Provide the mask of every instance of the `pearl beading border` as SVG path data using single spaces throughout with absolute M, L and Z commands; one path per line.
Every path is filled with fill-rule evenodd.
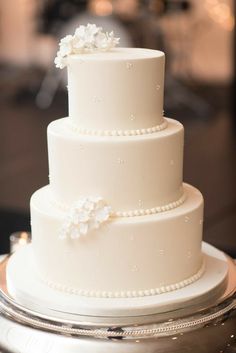
M 174 291 L 180 289 L 189 285 L 198 280 L 204 274 L 205 270 L 205 262 L 204 259 L 200 268 L 197 273 L 186 279 L 177 283 L 150 289 L 142 290 L 117 291 L 116 292 L 108 291 L 97 291 L 77 289 L 71 287 L 56 283 L 48 279 L 40 278 L 44 283 L 53 289 L 61 291 L 66 293 L 71 294 L 87 297 L 102 298 L 130 298 L 150 296 L 154 295 L 158 295 Z
M 117 217 L 127 217 L 142 216 L 155 214 L 165 212 L 173 209 L 176 208 L 185 202 L 186 196 L 184 193 L 178 200 L 168 204 L 162 206 L 158 206 L 153 208 L 145 209 L 139 209 L 127 211 L 120 211 L 114 212 L 113 211 L 112 216 Z
M 164 130 L 167 127 L 168 123 L 164 118 L 164 122 L 160 124 L 149 128 L 136 129 L 128 130 L 96 130 L 78 127 L 71 122 L 69 124 L 70 128 L 75 132 L 83 135 L 100 136 L 135 136 L 149 134 Z
M 125 211 L 114 211 L 111 213 L 111 217 L 131 217 L 142 216 L 151 215 L 164 212 L 169 211 L 178 207 L 183 204 L 186 199 L 186 195 L 184 192 L 183 194 L 178 200 L 165 205 L 146 209 L 140 209 Z M 61 210 L 65 211 L 69 210 L 70 207 L 67 205 L 58 201 L 51 199 L 51 203 Z

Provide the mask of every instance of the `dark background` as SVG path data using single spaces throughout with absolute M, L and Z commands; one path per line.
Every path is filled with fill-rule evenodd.
M 48 183 L 48 172 L 46 130 L 47 126 L 51 121 L 67 115 L 67 98 L 64 77 L 59 77 L 52 64 L 58 39 L 61 35 L 82 22 L 103 23 L 105 28 L 115 27 L 123 45 L 141 47 L 157 48 L 165 51 L 167 59 L 166 74 L 165 115 L 180 121 L 185 125 L 185 147 L 184 180 L 194 185 L 202 191 L 205 201 L 204 239 L 236 257 L 236 126 L 234 93 L 235 81 L 235 42 L 234 9 L 231 1 L 216 1 L 214 7 L 210 0 L 202 1 L 139 1 L 123 0 L 71 1 L 43 1 L 39 3 L 35 0 L 27 1 L 13 0 L 9 2 L 2 2 L 0 6 L 0 204 L 0 253 L 9 252 L 9 236 L 13 231 L 30 229 L 29 203 L 30 196 L 35 190 Z

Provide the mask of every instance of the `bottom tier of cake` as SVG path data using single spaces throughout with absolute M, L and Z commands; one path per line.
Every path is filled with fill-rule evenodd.
M 62 226 L 65 213 L 50 203 L 50 188 L 47 186 L 39 190 L 32 196 L 31 204 L 33 256 L 36 270 L 43 281 L 49 285 L 59 290 L 84 296 L 99 297 L 137 297 L 165 293 L 183 287 L 197 280 L 202 274 L 204 270 L 204 262 L 202 258 L 201 249 L 203 214 L 203 199 L 201 193 L 192 186 L 184 184 L 186 199 L 182 205 L 172 210 L 153 215 L 122 218 L 115 218 L 102 225 L 99 229 L 93 230 L 77 239 L 60 239 L 60 230 Z
M 235 269 L 232 273 L 233 262 L 223 253 L 209 244 L 202 243 L 202 252 L 205 264 L 205 271 L 199 280 L 187 286 L 171 292 L 149 296 L 129 298 L 100 298 L 80 296 L 76 294 L 59 291 L 50 287 L 44 283 L 35 271 L 33 250 L 32 245 L 28 245 L 18 250 L 8 260 L 6 273 L 7 285 L 7 292 L 16 303 L 22 305 L 27 309 L 51 317 L 75 321 L 85 322 L 109 324 L 113 327 L 141 324 L 169 319 L 178 318 L 182 315 L 184 310 L 185 315 L 204 309 L 213 305 L 218 302 L 224 292 L 228 298 L 229 293 L 232 294 L 232 280 L 228 281 L 228 274 L 231 279 L 235 274 Z

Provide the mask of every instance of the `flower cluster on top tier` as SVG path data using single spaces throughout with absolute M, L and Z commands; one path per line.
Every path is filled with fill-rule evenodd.
M 55 59 L 54 62 L 56 66 L 61 69 L 67 66 L 67 59 L 69 55 L 74 54 L 79 54 L 88 52 L 99 51 L 107 51 L 116 46 L 119 42 L 119 38 L 114 37 L 114 32 L 103 32 L 102 27 L 98 27 L 94 24 L 87 24 L 87 26 L 80 25 L 75 31 L 74 35 L 67 35 L 66 37 L 62 38 L 59 44 L 59 50 Z
M 76 239 L 87 234 L 90 230 L 99 228 L 101 224 L 105 222 L 110 218 L 111 214 L 111 207 L 107 205 L 103 199 L 99 197 L 86 197 L 78 200 L 69 210 L 65 218 L 62 228 L 60 232 L 60 238 L 63 239 L 69 238 Z

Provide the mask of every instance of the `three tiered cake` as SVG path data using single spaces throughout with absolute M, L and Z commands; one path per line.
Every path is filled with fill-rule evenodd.
M 59 68 L 68 67 L 69 117 L 53 121 L 48 128 L 48 141 L 50 184 L 35 192 L 31 199 L 32 245 L 28 246 L 23 257 L 31 260 L 36 281 L 56 293 L 64 293 L 74 298 L 119 299 L 164 296 L 169 293 L 176 293 L 200 280 L 205 273 L 206 257 L 201 250 L 203 215 L 203 197 L 196 188 L 182 182 L 184 128 L 178 121 L 163 117 L 164 64 L 165 60 L 164 53 L 154 50 L 130 48 L 113 48 L 118 41 L 112 34 L 104 33 L 94 25 L 79 26 L 73 36 L 67 36 L 61 41 L 56 63 Z M 8 274 L 10 290 L 17 297 L 12 278 L 14 263 L 19 255 L 15 254 L 10 262 Z M 226 269 L 221 274 L 221 283 L 225 275 Z

